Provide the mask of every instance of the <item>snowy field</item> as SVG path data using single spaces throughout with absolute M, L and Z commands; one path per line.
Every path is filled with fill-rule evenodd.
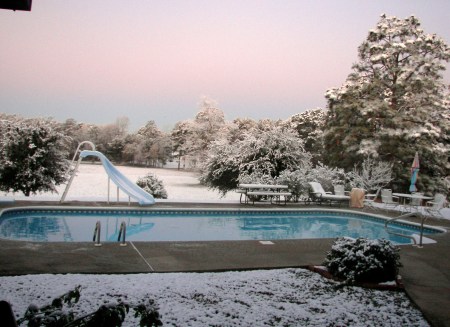
M 352 287 L 336 287 L 336 283 L 328 280 L 315 273 L 300 269 L 275 269 L 241 272 L 207 273 L 160 273 L 125 275 L 52 275 L 48 274 L 7 277 L 0 277 L 0 300 L 10 301 L 17 317 L 21 317 L 30 303 L 42 306 L 49 304 L 53 298 L 72 290 L 78 285 L 82 285 L 81 300 L 70 308 L 77 316 L 94 311 L 102 304 L 123 301 L 133 305 L 152 298 L 158 306 L 164 326 L 429 326 L 421 314 L 411 303 L 404 293 L 393 291 L 378 291 Z M 224 198 L 200 185 L 196 173 L 164 169 L 150 169 L 126 167 L 118 167 L 127 177 L 134 181 L 152 171 L 163 181 L 169 195 L 169 200 L 182 201 L 238 201 L 238 195 L 231 193 Z M 68 199 L 79 200 L 91 199 L 106 200 L 107 178 L 101 165 L 83 165 L 69 192 Z M 131 309 L 123 326 L 138 326 Z M 61 195 L 41 194 L 31 199 L 58 200 Z M 19 194 L 14 194 L 15 199 L 24 198 Z M 59 187 L 61 194 L 65 187 Z M 115 197 L 115 190 L 110 194 Z
M 239 201 L 239 194 L 231 192 L 225 197 L 221 198 L 219 193 L 209 190 L 200 184 L 196 173 L 174 169 L 143 168 L 122 166 L 116 166 L 120 172 L 132 181 L 136 182 L 138 178 L 143 177 L 150 172 L 155 174 L 163 182 L 168 194 L 168 200 L 173 201 Z M 81 164 L 67 195 L 66 200 L 87 200 L 91 199 L 96 200 L 103 201 L 107 200 L 108 192 L 108 177 L 102 165 L 96 164 Z M 65 184 L 57 187 L 58 193 L 43 193 L 30 196 L 29 200 L 59 200 L 65 189 Z M 111 201 L 115 201 L 117 197 L 117 193 L 115 185 L 111 182 L 110 191 L 110 197 Z M 15 199 L 27 199 L 21 194 L 17 193 L 15 194 L 8 194 L 9 197 L 14 196 Z M 123 192 L 119 192 L 121 201 L 128 201 L 128 197 Z

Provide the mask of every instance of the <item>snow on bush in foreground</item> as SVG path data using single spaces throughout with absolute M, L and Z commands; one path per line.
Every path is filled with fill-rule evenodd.
M 78 285 L 82 285 L 80 301 L 72 307 L 76 317 L 94 311 L 102 304 L 123 301 L 134 305 L 143 300 L 153 299 L 158 307 L 164 326 L 335 326 L 428 326 L 420 312 L 414 307 L 403 292 L 393 291 L 379 291 L 349 286 L 337 287 L 337 283 L 325 279 L 319 275 L 302 269 L 279 269 L 241 272 L 203 273 L 162 273 L 119 275 L 32 275 L 8 277 L 0 277 L 0 298 L 10 302 L 17 317 L 22 316 L 30 303 L 42 306 Z M 123 326 L 138 326 L 138 320 L 129 313 Z
M 401 265 L 400 261 L 399 248 L 395 246 L 389 241 L 384 239 L 374 240 L 362 238 L 339 237 L 334 243 L 331 250 L 327 254 L 325 265 L 330 272 L 336 277 L 344 279 L 348 283 L 366 282 L 377 283 L 395 280 L 397 276 L 399 268 Z

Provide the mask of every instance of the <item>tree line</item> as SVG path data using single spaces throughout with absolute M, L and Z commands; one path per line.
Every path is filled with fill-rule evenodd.
M 398 191 L 408 190 L 410 167 L 416 152 L 420 155 L 421 163 L 418 187 L 423 192 L 447 191 L 444 179 L 450 175 L 450 87 L 443 83 L 442 73 L 450 57 L 449 47 L 439 36 L 427 34 L 420 28 L 419 20 L 413 16 L 402 19 L 382 15 L 376 27 L 369 31 L 367 38 L 358 48 L 358 62 L 353 65 L 352 71 L 341 86 L 326 91 L 327 109 L 310 109 L 283 120 L 255 120 L 248 118 L 237 118 L 231 121 L 225 120 L 224 112 L 215 101 L 206 97 L 201 98 L 196 116 L 192 119 L 177 122 L 170 132 L 161 131 L 154 121 L 149 121 L 135 133 L 128 133 L 129 120 L 125 117 L 118 118 L 115 123 L 102 126 L 76 122 L 73 118 L 61 123 L 38 118 L 37 128 L 45 121 L 62 141 L 56 145 L 65 147 L 57 156 L 58 160 L 76 149 L 77 143 L 87 140 L 94 142 L 99 150 L 117 163 L 158 167 L 173 159 L 179 163 L 179 168 L 199 169 L 202 183 L 224 193 L 234 188 L 242 181 L 274 179 L 293 174 L 300 178 L 299 171 L 328 167 L 329 171 L 336 169 L 351 173 L 366 166 L 390 167 L 393 176 L 389 186 Z M 37 131 L 30 131 L 31 135 L 5 137 L 0 145 L 3 156 L 0 162 L 0 184 L 11 178 L 11 156 L 16 155 L 11 146 L 32 142 L 28 150 L 35 156 L 39 142 L 32 141 Z M 1 135 L 12 135 L 13 131 L 20 131 L 13 124 L 23 124 L 30 120 L 2 115 Z M 60 179 L 54 178 L 52 182 L 59 183 Z M 371 171 L 365 171 L 369 179 Z

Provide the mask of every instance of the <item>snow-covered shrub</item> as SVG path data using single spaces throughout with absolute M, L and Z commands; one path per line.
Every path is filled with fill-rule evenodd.
M 297 201 L 301 198 L 308 195 L 308 186 L 307 171 L 303 169 L 292 171 L 284 170 L 277 179 L 278 184 L 288 185 L 289 189 L 292 194 L 294 199 Z
M 140 317 L 139 326 L 163 326 L 161 319 L 160 321 L 159 309 L 154 300 L 148 299 L 147 303 L 143 300 L 137 305 L 125 303 L 121 299 L 116 303 L 112 302 L 101 305 L 96 311 L 79 317 L 75 316 L 76 312 L 72 307 L 79 301 L 81 294 L 81 286 L 77 286 L 75 289 L 68 292 L 59 297 L 55 298 L 50 305 L 45 305 L 40 308 L 34 304 L 30 304 L 23 317 L 17 320 L 17 324 L 20 325 L 27 322 L 27 326 L 42 327 L 78 326 L 79 327 L 102 326 L 116 326 L 121 327 L 131 307 L 134 311 L 134 317 Z
M 150 194 L 153 195 L 154 198 L 167 199 L 168 195 L 166 191 L 162 181 L 157 178 L 158 177 L 151 173 L 148 173 L 147 175 L 143 177 L 138 179 L 136 183 L 137 185 Z
M 254 171 L 253 173 L 249 174 L 246 172 L 240 174 L 238 179 L 240 184 L 277 184 L 272 176 L 262 173 L 264 172 L 258 171 Z
M 318 163 L 314 168 L 308 171 L 307 178 L 307 182 L 319 182 L 323 187 L 325 191 L 333 192 L 333 185 L 345 185 L 347 176 L 344 170 L 340 168 L 332 168 L 321 163 Z
M 60 296 L 53 299 L 51 304 L 39 308 L 36 304 L 30 304 L 27 309 L 23 317 L 17 320 L 17 324 L 20 326 L 23 322 L 28 322 L 27 326 L 40 326 L 51 327 L 64 326 L 71 323 L 76 319 L 73 311 L 67 308 L 62 308 L 65 304 L 70 308 L 71 306 L 79 301 L 80 297 L 81 286 L 79 285 L 72 290 Z
M 355 164 L 354 169 L 348 173 L 349 180 L 352 186 L 364 189 L 367 191 L 374 191 L 384 187 L 389 184 L 392 180 L 392 176 L 393 164 L 381 161 L 378 161 L 370 157 L 368 157 L 362 162 L 361 166 Z
M 397 276 L 399 267 L 401 266 L 400 261 L 399 248 L 395 246 L 389 241 L 384 239 L 376 240 L 371 240 L 363 238 L 356 239 L 345 237 L 337 239 L 332 246 L 332 249 L 327 254 L 324 264 L 332 275 L 338 278 L 344 279 L 347 283 L 370 282 L 375 283 L 395 280 Z

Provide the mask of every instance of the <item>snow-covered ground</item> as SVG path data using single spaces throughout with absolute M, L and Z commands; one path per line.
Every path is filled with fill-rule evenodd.
M 197 173 L 185 171 L 180 171 L 176 169 L 161 169 L 145 168 L 122 166 L 116 166 L 120 172 L 132 181 L 136 182 L 138 178 L 143 177 L 150 172 L 155 174 L 163 182 L 168 194 L 168 200 L 175 201 L 232 201 L 239 200 L 239 194 L 231 192 L 221 199 L 220 193 L 208 189 L 200 184 Z M 87 199 L 106 200 L 108 196 L 108 177 L 102 165 L 98 164 L 81 164 L 77 173 L 69 189 L 66 200 L 83 200 Z M 64 191 L 66 185 L 62 185 L 57 188 L 58 193 L 43 193 L 30 196 L 29 200 L 59 200 Z M 110 189 L 110 200 L 115 202 L 117 195 L 115 184 L 111 182 Z M 21 194 L 18 193 L 6 195 L 17 199 L 27 199 Z M 127 197 L 123 192 L 119 192 L 121 201 L 128 201 Z
M 81 300 L 70 308 L 77 316 L 94 311 L 102 304 L 121 301 L 133 304 L 152 298 L 158 306 L 164 325 L 173 326 L 329 326 L 429 326 L 421 314 L 411 303 L 404 293 L 395 291 L 378 291 L 352 287 L 341 287 L 315 273 L 300 269 L 275 269 L 240 272 L 202 273 L 161 273 L 122 275 L 80 275 L 76 274 L 58 275 L 45 274 L 8 277 L 0 277 L 0 299 L 11 303 L 16 316 L 21 317 L 30 303 L 42 306 L 50 303 L 52 299 L 73 289 L 78 285 L 82 285 Z M 238 195 L 231 193 L 223 199 L 218 193 L 208 190 L 199 184 L 195 173 L 173 170 L 118 167 L 129 179 L 136 180 L 152 170 L 163 181 L 169 195 L 169 200 L 186 201 L 238 201 Z M 107 177 L 101 165 L 82 165 L 69 192 L 68 199 L 106 199 Z M 137 326 L 138 322 L 130 311 L 123 326 Z M 41 194 L 31 199 L 59 199 L 60 195 Z M 22 195 L 14 194 L 15 199 L 22 199 Z M 65 187 L 59 188 L 61 194 Z M 447 210 L 444 215 L 450 217 Z M 115 197 L 115 191 L 110 193 Z
M 40 306 L 51 303 L 52 299 L 73 289 L 78 285 L 82 286 L 80 301 L 71 308 L 78 316 L 95 311 L 102 304 L 122 301 L 133 305 L 151 299 L 155 301 L 164 326 L 428 326 L 422 315 L 410 302 L 403 292 L 370 290 L 356 287 L 336 288 L 336 283 L 325 279 L 319 275 L 303 269 L 275 269 L 240 272 L 202 273 L 157 273 L 133 275 L 34 275 L 15 277 L 0 277 L 0 299 L 9 301 L 12 305 L 14 312 L 22 316 L 30 302 Z M 125 320 L 124 326 L 139 326 L 132 309 Z

